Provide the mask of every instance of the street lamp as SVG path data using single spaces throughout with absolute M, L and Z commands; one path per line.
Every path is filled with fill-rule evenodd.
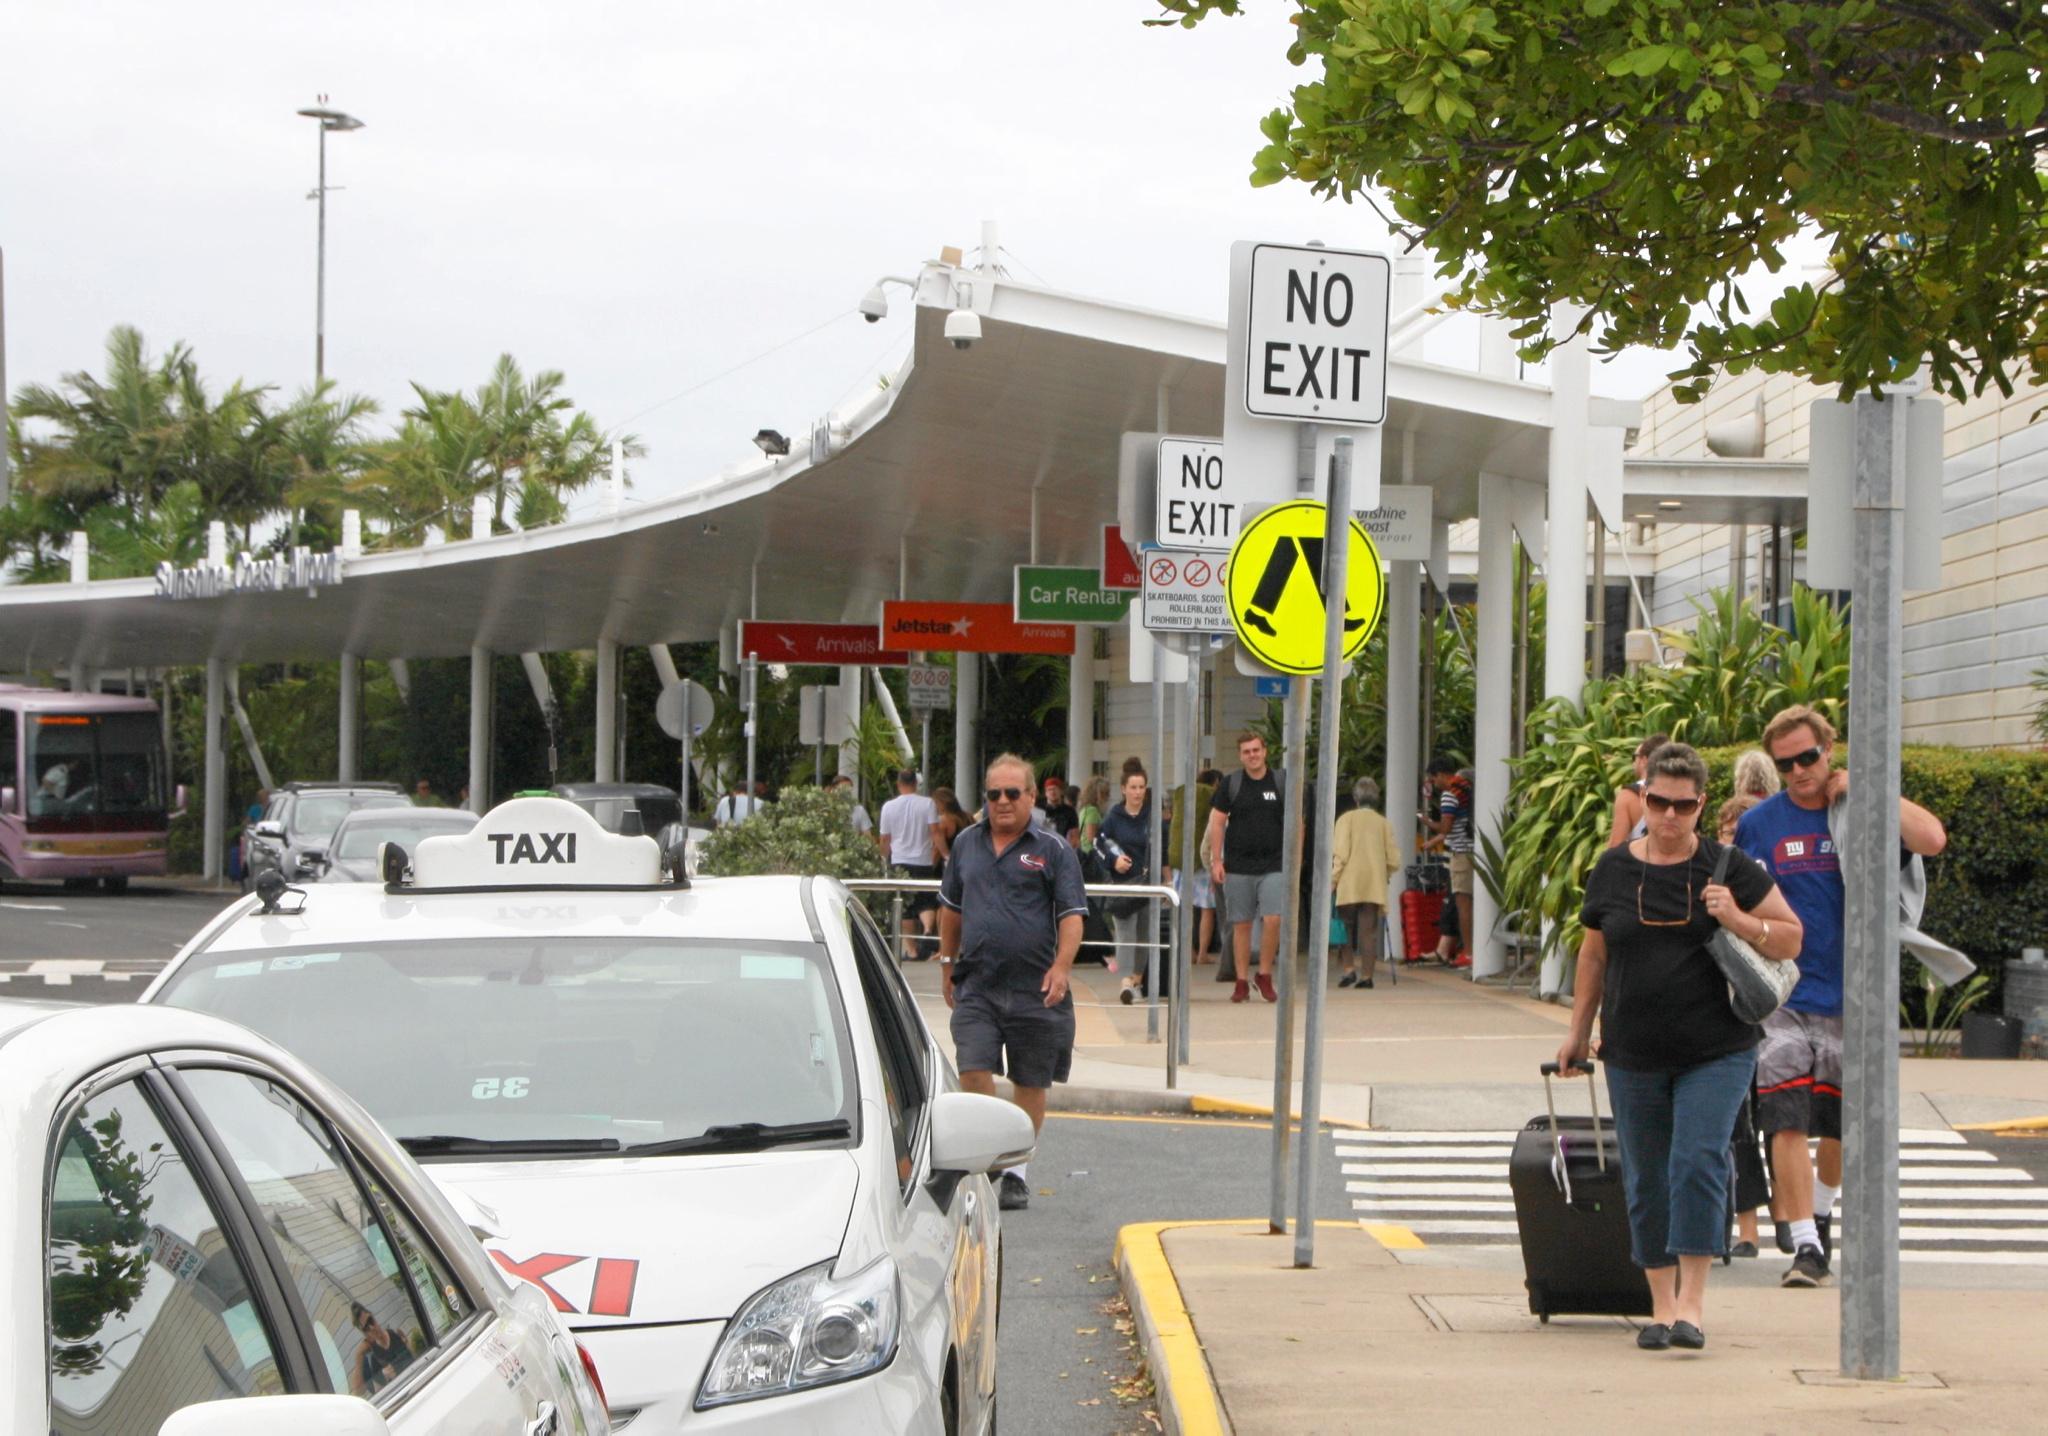
M 320 95 L 320 105 L 296 111 L 300 116 L 315 119 L 319 127 L 319 185 L 308 197 L 318 200 L 318 237 L 316 291 L 316 387 L 324 377 L 324 299 L 326 200 L 327 196 L 325 142 L 329 132 L 345 132 L 363 128 L 363 122 L 343 112 L 326 107 L 326 95 Z

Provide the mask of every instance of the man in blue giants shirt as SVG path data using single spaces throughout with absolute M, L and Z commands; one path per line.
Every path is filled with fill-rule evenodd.
M 1847 798 L 1848 773 L 1830 768 L 1836 732 L 1826 718 L 1803 704 L 1778 712 L 1763 731 L 1763 744 L 1785 781 L 1784 790 L 1745 813 L 1736 830 L 1736 845 L 1767 868 L 1804 926 L 1799 982 L 1784 1006 L 1765 1021 L 1757 1071 L 1759 1124 L 1769 1143 L 1777 1202 L 1779 1245 L 1795 1257 L 1781 1284 L 1813 1288 L 1828 1279 L 1830 1247 L 1826 1229 L 1841 1182 L 1841 1120 L 1844 888 L 1829 811 Z M 1901 857 L 1939 854 L 1946 844 L 1945 828 L 1928 810 L 1902 798 L 1900 808 Z M 1818 1173 L 1807 1157 L 1809 1135 L 1819 1136 Z M 1859 960 L 1897 961 L 1896 949 L 1879 954 L 1859 953 Z

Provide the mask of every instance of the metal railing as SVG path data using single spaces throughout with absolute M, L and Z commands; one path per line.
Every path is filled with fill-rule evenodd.
M 1174 974 L 1172 993 L 1164 998 L 1159 990 L 1162 961 L 1146 960 L 1146 989 L 1139 1002 L 1147 1011 L 1147 1042 L 1160 1041 L 1159 1020 L 1162 1009 L 1166 1017 L 1167 1086 L 1174 1089 L 1185 1044 L 1181 1036 L 1186 1024 L 1189 973 L 1182 941 L 1183 923 L 1176 921 L 1166 924 L 1166 940 L 1129 943 L 1083 939 L 1083 948 L 1136 948 L 1162 955 Z M 1177 910 L 1181 904 L 1180 891 L 1172 885 L 1147 883 L 1084 884 L 1087 898 L 1147 899 L 1147 908 L 1141 923 L 1143 930 L 1159 933 L 1161 905 Z M 887 893 L 893 895 L 890 936 L 897 941 L 900 955 L 905 893 L 937 893 L 942 885 L 938 880 L 904 878 L 842 879 L 843 886 L 856 893 Z

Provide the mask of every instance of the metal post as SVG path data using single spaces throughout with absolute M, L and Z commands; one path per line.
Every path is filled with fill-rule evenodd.
M 10 461 L 5 441 L 8 419 L 8 393 L 6 359 L 5 288 L 4 249 L 0 249 L 0 506 L 9 502 L 11 490 Z
M 1163 844 L 1160 819 L 1161 803 L 1159 796 L 1150 789 L 1161 780 L 1164 769 L 1165 687 L 1161 674 L 1165 658 L 1164 646 L 1153 640 L 1160 650 L 1154 654 L 1151 685 L 1152 741 L 1148 788 L 1150 844 L 1148 862 L 1143 881 L 1157 882 L 1159 870 L 1158 858 Z M 1158 1002 L 1161 966 L 1166 954 L 1158 949 L 1160 902 L 1155 898 L 1148 901 L 1145 910 L 1147 1033 L 1147 1042 L 1160 1040 Z
M 360 733 L 361 656 L 350 651 L 341 654 L 339 669 L 339 732 L 337 776 L 341 782 L 354 782 L 358 777 Z
M 594 781 L 602 783 L 617 781 L 617 730 L 619 676 L 619 644 L 600 638 L 596 646 L 595 751 Z
M 1186 715 L 1188 739 L 1184 747 L 1183 823 L 1180 862 L 1183 875 L 1182 900 L 1178 914 L 1180 936 L 1176 981 L 1172 1002 L 1177 1015 L 1175 1049 L 1169 1068 L 1169 1088 L 1177 1081 L 1177 1064 L 1192 1060 L 1189 1025 L 1193 954 L 1198 931 L 1198 914 L 1194 901 L 1194 870 L 1199 861 L 1199 836 L 1197 832 L 1197 775 L 1200 770 L 1202 668 L 1206 645 L 1199 634 L 1188 642 L 1189 654 Z M 1226 949 L 1230 943 L 1228 933 L 1221 935 Z
M 693 737 L 689 705 L 686 703 L 680 743 L 681 751 L 681 767 L 679 793 L 686 827 L 693 809 L 692 800 L 692 749 Z
M 1529 624 L 1532 580 L 1530 552 L 1518 537 L 1514 549 L 1515 610 L 1514 625 L 1514 657 L 1515 685 L 1511 708 L 1511 754 L 1517 758 L 1521 757 L 1525 748 L 1530 650 Z
M 1323 1019 L 1327 992 L 1330 924 L 1334 895 L 1331 883 L 1321 879 L 1328 868 L 1336 795 L 1347 589 L 1349 573 L 1353 439 L 1347 436 L 1336 440 L 1327 508 L 1323 568 L 1326 609 L 1315 810 L 1321 839 L 1315 851 L 1319 872 L 1313 884 L 1306 975 L 1306 1024 L 1302 1076 L 1301 1136 L 1296 1187 L 1295 1267 L 1313 1267 Z M 1368 441 L 1368 455 L 1379 446 Z
M 956 653 L 954 692 L 955 708 L 954 747 L 955 790 L 970 813 L 980 808 L 979 727 L 980 686 L 979 655 L 969 652 Z
M 490 809 L 490 783 L 492 768 L 491 740 L 494 697 L 493 668 L 494 653 L 483 645 L 471 645 L 469 764 L 469 810 L 480 815 Z
M 745 711 L 744 735 L 745 739 L 745 794 L 747 816 L 754 813 L 755 791 L 758 679 L 758 656 L 750 650 L 745 657 L 743 676 L 743 700 Z
M 920 770 L 924 778 L 924 788 L 928 793 L 936 778 L 935 765 L 931 751 L 931 710 L 925 708 L 920 725 Z
M 1898 1152 L 1900 1109 L 1898 1033 L 1899 971 L 1898 963 L 1901 607 L 1905 533 L 1904 496 L 1909 399 L 1860 395 L 1854 400 L 1852 530 L 1855 618 L 1851 635 L 1850 710 L 1856 717 L 1842 867 L 1845 890 L 1844 952 L 1848 954 L 1844 995 L 1843 1230 L 1840 1283 L 1840 1358 L 1845 1377 L 1894 1380 L 1900 1370 L 1899 1251 Z
M 316 276 L 316 388 L 324 376 L 324 312 L 325 244 L 327 196 L 325 146 L 327 125 L 324 119 L 317 122 L 319 151 L 317 196 L 318 226 Z
M 205 672 L 204 763 L 204 801 L 203 824 L 204 848 L 202 875 L 209 882 L 218 881 L 222 874 L 226 802 L 225 756 L 222 738 L 223 710 L 225 706 L 224 661 L 215 656 L 207 660 Z

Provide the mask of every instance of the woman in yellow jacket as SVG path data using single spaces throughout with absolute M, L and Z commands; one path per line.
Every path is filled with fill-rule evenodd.
M 1381 946 L 1380 929 L 1387 898 L 1388 880 L 1399 866 L 1392 826 L 1378 809 L 1381 794 L 1376 783 L 1366 777 L 1353 785 L 1355 807 L 1337 819 L 1332 842 L 1334 902 L 1347 934 L 1345 971 L 1337 986 L 1372 988 L 1374 967 Z

